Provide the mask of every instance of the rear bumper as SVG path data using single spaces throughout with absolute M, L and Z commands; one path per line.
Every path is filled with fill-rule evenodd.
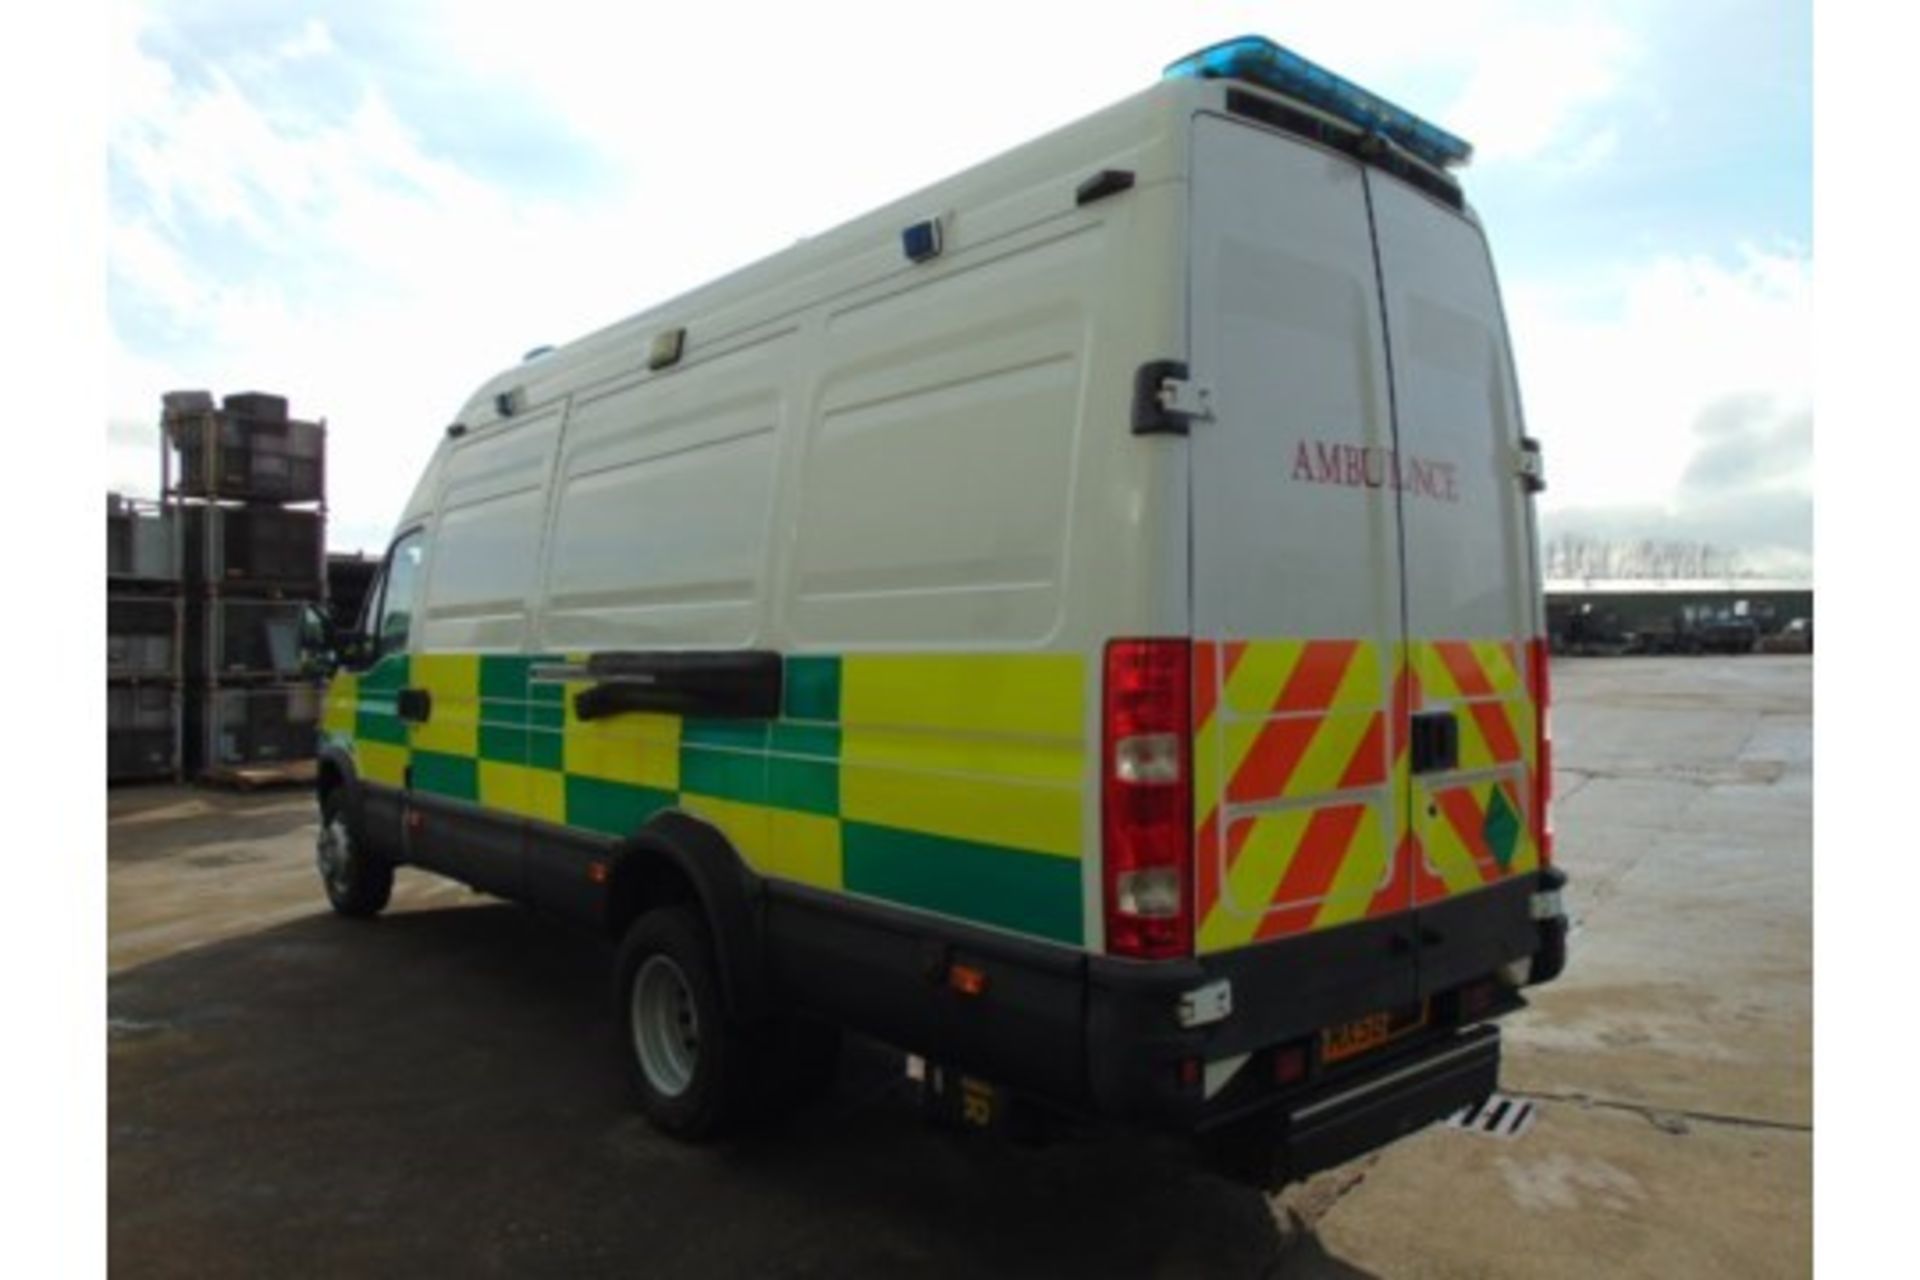
M 1494 1026 L 1478 1026 L 1376 1064 L 1365 1073 L 1291 1098 L 1202 1135 L 1203 1146 L 1224 1173 L 1268 1187 L 1296 1181 L 1369 1152 L 1488 1097 L 1497 1086 L 1500 1061 L 1500 1035 Z
M 1417 1037 L 1423 1046 L 1435 1043 L 1450 1028 L 1476 1023 L 1525 1006 L 1519 995 L 1503 987 L 1494 1002 L 1466 1014 L 1454 1005 L 1461 985 L 1486 980 L 1521 961 L 1528 984 L 1546 981 L 1558 974 L 1566 955 L 1564 916 L 1536 919 L 1535 906 L 1545 891 L 1560 889 L 1565 876 L 1550 871 L 1520 878 L 1422 911 L 1417 944 L 1407 917 L 1389 917 L 1187 960 L 1141 963 L 1095 956 L 1088 961 L 1088 1087 L 1095 1110 L 1170 1132 L 1199 1133 L 1276 1103 L 1271 1051 L 1287 1044 L 1314 1045 L 1321 1030 L 1364 1015 L 1428 1002 L 1432 1028 Z M 1177 1014 L 1183 995 L 1219 984 L 1231 988 L 1231 1014 L 1206 1025 L 1182 1026 Z M 1342 1087 L 1358 1062 L 1311 1074 L 1295 1091 Z M 1196 1079 L 1181 1064 L 1196 1060 L 1217 1076 L 1233 1073 L 1229 1083 Z

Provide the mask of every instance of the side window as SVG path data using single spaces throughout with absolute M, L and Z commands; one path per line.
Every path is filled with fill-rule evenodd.
M 379 656 L 405 650 L 412 620 L 412 611 L 423 563 L 424 551 L 424 533 L 417 530 L 400 539 L 392 548 L 382 575 L 383 580 L 376 627 L 373 633 L 374 648 Z

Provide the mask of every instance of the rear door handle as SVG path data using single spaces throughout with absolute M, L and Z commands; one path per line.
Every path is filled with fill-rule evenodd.
M 1414 713 L 1411 718 L 1410 763 L 1411 773 L 1418 774 L 1449 771 L 1457 768 L 1459 756 L 1459 726 L 1455 715 L 1450 709 Z
M 428 690 L 421 688 L 404 688 L 398 691 L 396 702 L 396 713 L 400 719 L 414 723 L 426 723 L 431 717 L 431 697 Z

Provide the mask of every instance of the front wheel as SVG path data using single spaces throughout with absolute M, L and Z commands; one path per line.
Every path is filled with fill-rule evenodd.
M 716 1137 L 734 1125 L 745 1105 L 749 1047 L 727 1016 L 711 945 L 702 917 L 686 906 L 673 906 L 648 911 L 631 927 L 621 947 L 617 969 L 617 991 L 624 1020 L 630 1068 L 644 1111 L 655 1126 L 674 1137 L 697 1141 Z
M 394 875 L 392 863 L 368 851 L 353 833 L 340 787 L 335 787 L 323 795 L 321 820 L 316 845 L 316 860 L 326 894 L 334 911 L 346 917 L 365 918 L 378 914 L 390 901 Z

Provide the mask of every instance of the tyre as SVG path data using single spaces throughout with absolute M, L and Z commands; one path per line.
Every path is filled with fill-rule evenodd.
M 745 1034 L 728 1019 L 707 927 L 693 907 L 671 905 L 644 913 L 630 928 L 620 950 L 616 970 L 616 989 L 630 1071 L 645 1114 L 658 1129 L 678 1138 L 699 1142 L 725 1134 L 740 1120 L 750 1097 L 746 1082 L 752 1054 Z
M 316 845 L 316 861 L 325 891 L 333 910 L 344 917 L 364 918 L 376 915 L 387 906 L 391 896 L 394 872 L 392 863 L 368 850 L 354 832 L 347 815 L 343 790 L 337 786 L 322 795 L 321 820 Z

